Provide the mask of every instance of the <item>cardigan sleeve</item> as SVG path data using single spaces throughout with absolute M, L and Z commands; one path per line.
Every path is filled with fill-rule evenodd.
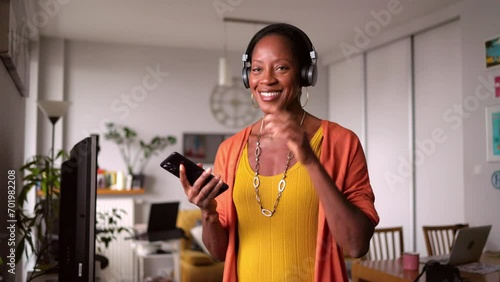
M 345 176 L 344 180 L 345 188 L 343 192 L 349 202 L 356 206 L 367 215 L 370 220 L 376 225 L 379 223 L 379 218 L 374 205 L 375 197 L 370 183 L 366 160 L 362 147 L 357 137 L 355 137 L 351 145 L 351 156 Z
M 374 205 L 375 197 L 370 183 L 366 160 L 362 146 L 356 134 L 350 130 L 341 126 L 337 123 L 325 121 L 324 142 L 322 149 L 323 164 L 334 181 L 338 189 L 341 191 L 348 201 L 360 209 L 377 226 L 379 218 Z

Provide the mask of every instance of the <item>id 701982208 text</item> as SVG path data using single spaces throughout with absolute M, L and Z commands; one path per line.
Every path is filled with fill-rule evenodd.
M 16 242 L 16 182 L 16 174 L 15 170 L 8 170 L 7 173 L 7 220 L 6 224 L 7 232 L 7 243 L 8 249 L 7 256 L 5 262 L 8 268 L 8 273 L 15 275 L 16 260 L 15 256 Z

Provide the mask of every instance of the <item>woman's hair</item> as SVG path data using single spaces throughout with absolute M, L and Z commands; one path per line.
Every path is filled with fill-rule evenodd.
M 310 51 L 314 50 L 311 42 L 307 35 L 300 29 L 292 25 L 284 23 L 275 23 L 267 26 L 258 31 L 252 38 L 249 43 L 245 53 L 248 55 L 247 60 L 250 63 L 252 59 L 252 54 L 254 50 L 256 44 L 264 37 L 270 35 L 279 35 L 284 37 L 290 42 L 290 46 L 292 53 L 298 64 L 299 70 L 312 63 L 310 55 Z

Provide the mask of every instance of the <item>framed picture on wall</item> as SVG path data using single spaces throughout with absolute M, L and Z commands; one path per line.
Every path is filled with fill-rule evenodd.
M 484 44 L 485 50 L 485 60 L 486 68 L 489 69 L 495 68 L 499 66 L 500 66 L 500 35 L 493 37 L 486 40 Z
M 231 133 L 226 134 L 208 133 L 183 133 L 183 154 L 190 159 L 196 163 L 214 163 L 216 153 L 220 144 L 226 139 L 232 135 Z
M 487 161 L 492 162 L 500 161 L 500 105 L 486 107 L 486 127 L 487 149 Z

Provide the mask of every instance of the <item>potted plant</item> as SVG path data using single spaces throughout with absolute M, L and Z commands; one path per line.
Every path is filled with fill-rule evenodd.
M 66 152 L 62 150 L 57 153 L 55 158 L 43 155 L 36 155 L 28 160 L 21 168 L 23 184 L 17 200 L 16 216 L 19 239 L 16 249 L 16 263 L 19 262 L 24 252 L 28 256 L 31 252 L 36 259 L 34 268 L 41 271 L 42 273 L 48 271 L 56 266 L 57 249 L 55 245 L 56 240 L 54 239 L 58 233 L 59 197 L 61 172 L 60 168 L 55 166 L 56 160 L 61 159 L 61 161 L 65 160 L 68 156 Z M 34 189 L 37 191 L 37 201 L 32 211 L 25 210 L 24 204 L 27 202 L 29 192 Z
M 161 136 L 155 136 L 148 142 L 138 138 L 135 130 L 126 126 L 117 125 L 113 123 L 106 123 L 107 132 L 104 135 L 105 139 L 112 141 L 119 147 L 120 153 L 127 169 L 128 174 L 133 175 L 133 182 L 132 187 L 143 187 L 144 181 L 144 169 L 152 156 L 163 150 L 168 146 L 176 143 L 176 137 L 171 135 Z
M 96 253 L 103 254 L 104 250 L 107 249 L 112 241 L 117 239 L 116 236 L 122 233 L 126 233 L 132 236 L 133 234 L 132 229 L 128 227 L 121 226 L 120 223 L 123 215 L 126 215 L 126 210 L 113 208 L 111 211 L 96 211 Z
M 23 254 L 35 256 L 35 263 L 33 275 L 28 277 L 29 281 L 57 267 L 57 245 L 53 235 L 58 233 L 59 205 L 61 169 L 54 164 L 58 161 L 62 162 L 68 158 L 68 154 L 61 149 L 53 161 L 50 156 L 36 155 L 29 159 L 20 169 L 23 175 L 23 186 L 19 192 L 16 210 L 17 228 L 19 236 L 19 240 L 16 246 L 16 264 L 22 258 Z M 109 212 L 96 212 L 96 253 L 101 256 L 103 251 L 108 248 L 111 242 L 116 239 L 118 234 L 125 233 L 132 234 L 131 229 L 120 225 L 120 220 L 126 212 L 122 210 L 114 209 Z M 27 210 L 25 206 L 29 193 L 36 189 L 37 200 L 33 210 Z
M 99 262 L 99 268 L 96 264 L 96 277 L 101 277 L 101 269 L 106 268 L 109 263 L 107 256 L 106 258 L 105 250 L 108 249 L 113 240 L 118 240 L 117 235 L 124 233 L 126 233 L 132 236 L 133 232 L 131 228 L 126 227 L 119 225 L 123 215 L 126 215 L 126 210 L 113 208 L 111 211 L 96 211 L 96 253 L 95 258 L 96 262 Z

